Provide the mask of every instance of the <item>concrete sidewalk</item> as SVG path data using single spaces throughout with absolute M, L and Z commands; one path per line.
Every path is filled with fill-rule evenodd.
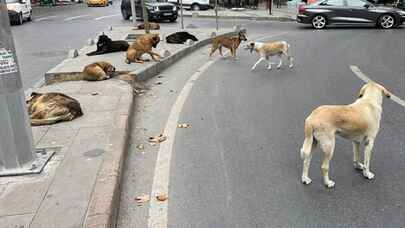
M 252 10 L 250 9 L 240 10 L 222 9 L 218 11 L 219 18 L 224 19 L 243 19 L 258 20 L 281 21 L 296 21 L 297 7 L 296 5 L 289 5 L 287 6 L 283 6 L 280 8 L 273 7 L 272 11 L 272 15 L 269 15 L 269 11 L 266 9 L 262 9 Z M 211 18 L 215 18 L 215 11 L 212 9 L 208 10 L 195 12 L 195 11 L 184 10 L 182 15 L 189 17 Z
M 39 228 L 73 228 L 88 227 L 101 228 L 114 227 L 116 213 L 120 195 L 120 186 L 121 174 L 126 152 L 130 127 L 129 118 L 133 113 L 133 88 L 126 82 L 114 78 L 109 80 L 96 82 L 78 81 L 57 83 L 39 88 L 36 92 L 60 92 L 77 99 L 80 103 L 85 115 L 69 122 L 64 122 L 49 126 L 32 127 L 36 147 L 58 147 L 59 149 L 41 174 L 15 177 L 0 178 L 0 228 L 26 227 Z M 83 54 L 90 50 L 94 50 L 95 46 L 84 47 L 77 58 L 65 60 L 47 74 L 48 83 L 59 74 L 69 74 L 81 70 L 86 63 L 101 60 L 110 61 L 115 64 L 118 71 L 130 71 L 135 76 L 135 80 L 146 80 L 187 54 L 209 42 L 213 30 L 203 29 L 187 29 L 190 33 L 195 34 L 200 41 L 190 45 L 175 45 L 162 42 L 158 45 L 157 52 L 168 51 L 172 53 L 160 62 L 148 62 L 144 64 L 124 64 L 125 53 L 114 53 L 100 56 L 88 57 Z M 134 31 L 130 26 L 112 29 L 108 34 L 115 39 L 124 39 L 129 34 L 143 33 L 143 31 Z M 156 32 L 166 35 L 175 31 L 164 29 Z M 219 34 L 232 33 L 228 30 L 219 32 Z

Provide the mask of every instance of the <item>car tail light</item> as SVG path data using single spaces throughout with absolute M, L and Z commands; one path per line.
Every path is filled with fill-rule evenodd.
M 301 4 L 300 6 L 299 4 L 298 10 L 299 14 L 302 14 L 306 12 L 306 8 L 305 4 Z

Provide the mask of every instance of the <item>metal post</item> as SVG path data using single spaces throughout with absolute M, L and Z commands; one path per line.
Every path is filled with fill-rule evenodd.
M 181 14 L 181 29 L 184 30 L 184 26 L 183 15 L 183 4 L 182 0 L 180 0 Z
M 11 32 L 9 18 L 5 0 L 0 0 L 0 121 L 1 125 L 0 130 L 0 176 L 26 174 L 40 166 L 37 162 L 37 157 L 34 151 L 33 137 L 29 122 L 23 88 L 16 55 L 12 34 Z M 48 161 L 49 157 L 45 160 Z
M 268 0 L 269 16 L 270 15 L 272 15 L 272 0 Z
M 216 30 L 218 33 L 219 28 L 218 21 L 218 0 L 215 0 L 215 11 L 216 25 Z
M 142 7 L 143 13 L 143 17 L 145 28 L 145 33 L 150 33 L 150 28 L 148 18 L 148 14 L 146 6 L 146 0 L 142 0 Z
M 134 28 L 136 25 L 136 11 L 135 4 L 135 0 L 132 0 L 130 1 L 131 5 L 132 21 Z

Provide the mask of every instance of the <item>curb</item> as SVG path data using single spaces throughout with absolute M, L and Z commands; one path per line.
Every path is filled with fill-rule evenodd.
M 90 199 L 86 216 L 85 216 L 83 228 L 110 228 L 115 227 L 119 207 L 121 187 L 121 180 L 123 169 L 124 161 L 128 147 L 129 141 L 129 134 L 131 127 L 131 120 L 134 101 L 133 92 L 122 97 L 121 96 L 120 105 L 123 110 L 115 118 L 112 132 L 110 137 L 109 146 L 106 151 L 105 157 L 97 176 L 96 182 Z
M 218 16 L 219 19 L 243 19 L 247 20 L 266 21 L 274 21 L 287 22 L 296 21 L 296 19 L 290 17 L 276 16 L 261 17 L 249 16 Z M 199 15 L 195 18 L 217 18 L 213 15 Z M 185 17 L 194 17 L 191 15 L 182 15 Z
M 82 228 L 112 228 L 116 226 L 117 219 L 117 215 L 119 207 L 121 188 L 121 182 L 125 157 L 128 149 L 130 129 L 132 125 L 131 120 L 134 113 L 133 110 L 134 99 L 133 92 L 122 97 L 120 101 L 120 108 L 124 109 L 115 118 L 113 126 L 113 130 L 110 137 L 110 143 L 105 155 L 104 160 L 98 173 L 95 185 L 90 200 Z M 210 43 L 213 38 L 208 38 L 198 42 L 191 46 L 186 47 L 174 54 L 173 54 L 159 62 L 141 70 L 132 72 L 129 74 L 136 74 L 136 79 L 143 81 L 150 79 L 168 67 L 172 64 L 188 54 L 201 47 Z M 228 35 L 235 34 L 235 32 L 228 32 L 221 35 Z

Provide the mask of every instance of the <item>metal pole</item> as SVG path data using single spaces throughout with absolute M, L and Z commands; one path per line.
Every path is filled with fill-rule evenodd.
M 0 0 L 0 121 L 1 125 L 0 130 L 0 172 L 9 170 L 22 168 L 24 165 L 31 164 L 34 159 L 34 149 L 32 131 L 29 124 L 23 88 L 14 46 L 13 38 L 11 32 L 9 18 L 5 0 Z
M 181 29 L 184 30 L 184 26 L 183 15 L 183 4 L 182 0 L 180 0 L 181 14 Z
M 132 0 L 130 1 L 131 5 L 132 21 L 134 28 L 136 25 L 136 11 L 135 4 L 135 0 Z
M 218 0 L 215 0 L 215 11 L 216 25 L 216 30 L 218 33 L 219 28 L 218 21 Z
M 268 0 L 269 16 L 270 15 L 272 15 L 272 0 Z
M 148 14 L 146 6 L 146 0 L 142 0 L 142 7 L 143 13 L 143 17 L 145 28 L 145 33 L 150 33 L 150 28 L 148 18 Z

